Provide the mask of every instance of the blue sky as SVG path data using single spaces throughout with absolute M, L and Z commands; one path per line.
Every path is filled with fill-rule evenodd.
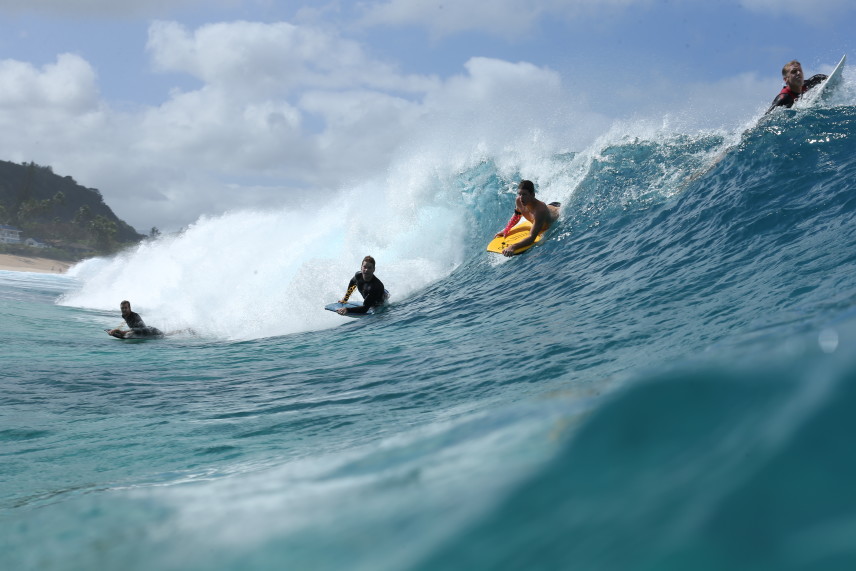
M 43 163 L 87 186 L 99 188 L 118 215 L 145 232 L 151 225 L 172 230 L 205 215 L 238 208 L 275 206 L 307 194 L 329 193 L 382 172 L 407 149 L 448 140 L 460 149 L 499 145 L 520 133 L 535 130 L 557 150 L 581 150 L 617 122 L 679 114 L 697 126 L 729 128 L 760 114 L 779 89 L 781 66 L 793 57 L 801 60 L 808 74 L 829 70 L 843 53 L 853 54 L 856 7 L 850 0 L 749 0 L 725 2 L 630 0 L 505 0 L 314 2 L 259 0 L 0 0 L 0 159 Z

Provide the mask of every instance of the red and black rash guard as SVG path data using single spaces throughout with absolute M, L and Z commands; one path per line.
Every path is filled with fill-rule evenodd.
M 385 291 L 383 283 L 374 275 L 371 280 L 366 281 L 363 277 L 361 272 L 357 272 L 354 277 L 350 280 L 347 293 L 344 300 L 348 298 L 354 289 L 358 289 L 364 300 L 363 306 L 352 308 L 348 308 L 348 313 L 366 313 L 370 308 L 383 305 L 385 298 Z
M 774 108 L 782 106 L 790 109 L 801 94 L 818 85 L 828 78 L 823 74 L 816 74 L 804 82 L 802 92 L 798 94 L 793 92 L 788 86 L 785 86 L 774 100 L 767 113 L 770 113 Z

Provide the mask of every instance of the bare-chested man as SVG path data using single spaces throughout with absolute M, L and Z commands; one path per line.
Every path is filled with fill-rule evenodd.
M 559 203 L 553 203 L 547 204 L 535 198 L 535 186 L 530 180 L 523 180 L 519 183 L 515 207 L 515 212 L 505 229 L 495 236 L 506 236 L 511 229 L 519 220 L 521 216 L 525 218 L 532 223 L 530 235 L 517 243 L 508 246 L 501 252 L 506 256 L 512 256 L 516 250 L 532 245 L 540 234 L 548 229 L 559 217 Z

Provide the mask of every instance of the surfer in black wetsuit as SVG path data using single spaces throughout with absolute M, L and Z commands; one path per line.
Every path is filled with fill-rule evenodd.
M 375 259 L 371 256 L 367 256 L 362 260 L 361 269 L 350 281 L 345 295 L 339 303 L 346 303 L 353 291 L 358 289 L 364 300 L 363 306 L 353 308 L 343 307 L 338 309 L 337 313 L 344 315 L 348 313 L 366 313 L 369 309 L 383 305 L 388 295 L 382 282 L 374 275 L 375 267 Z
M 131 306 L 129 301 L 125 300 L 120 303 L 120 307 L 123 318 L 129 328 L 128 332 L 117 328 L 106 331 L 110 335 L 121 339 L 147 337 L 158 337 L 164 335 L 158 328 L 146 326 L 139 314 L 131 310 Z
M 771 106 L 766 113 L 770 113 L 774 108 L 781 107 L 791 108 L 795 101 L 804 93 L 826 80 L 827 76 L 823 74 L 817 74 L 804 81 L 803 71 L 799 62 L 794 60 L 784 65 L 782 72 L 782 76 L 786 85 L 774 100 Z

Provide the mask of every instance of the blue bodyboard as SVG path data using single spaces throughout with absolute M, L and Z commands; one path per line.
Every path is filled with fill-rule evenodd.
M 335 302 L 325 306 L 324 309 L 335 312 L 339 309 L 343 307 L 354 308 L 358 307 L 362 307 L 363 303 L 357 303 L 349 302 L 345 303 Z M 366 313 L 349 313 L 344 316 L 348 317 L 357 318 L 368 316 L 374 314 L 374 308 L 370 308 Z

